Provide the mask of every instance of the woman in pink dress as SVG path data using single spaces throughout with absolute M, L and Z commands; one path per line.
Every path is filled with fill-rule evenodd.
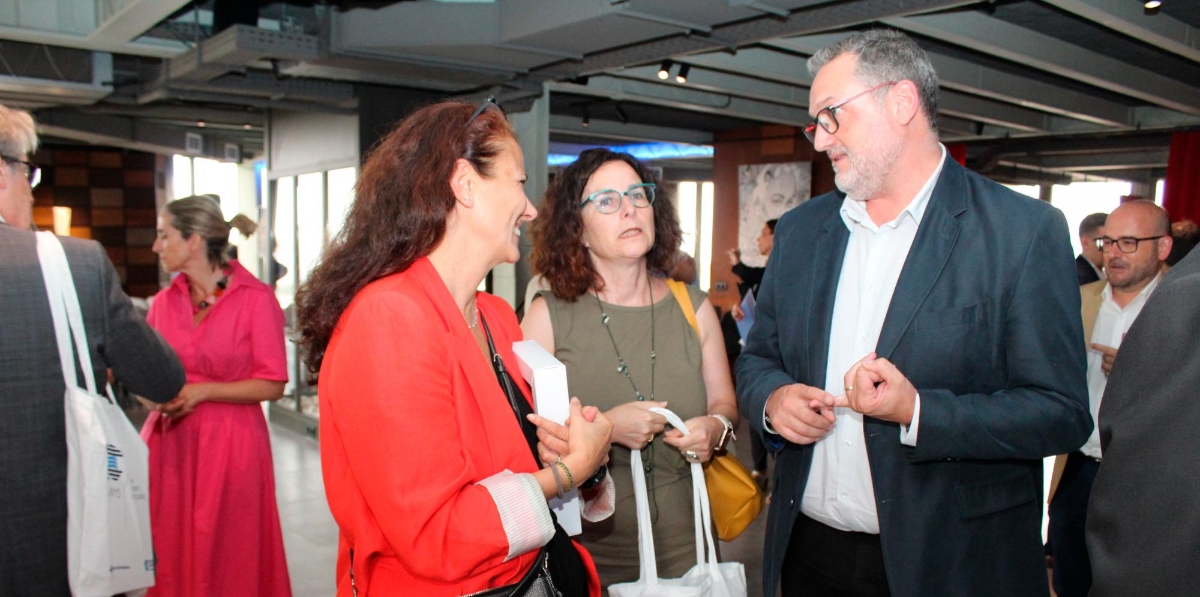
M 141 432 L 150 449 L 150 488 L 152 531 L 157 559 L 156 584 L 147 597 L 254 595 L 258 597 L 290 597 L 291 593 L 277 508 L 269 436 L 260 402 L 281 398 L 287 378 L 283 314 L 272 290 L 227 256 L 229 228 L 217 203 L 208 197 L 196 196 L 169 202 L 158 220 L 158 235 L 153 247 L 166 271 L 179 273 L 168 287 L 157 294 L 147 319 L 175 350 L 186 369 L 187 382 L 176 399 L 154 407 Z

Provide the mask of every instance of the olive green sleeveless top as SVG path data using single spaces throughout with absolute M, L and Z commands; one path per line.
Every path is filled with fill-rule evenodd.
M 629 307 L 602 303 L 613 338 L 636 387 L 649 400 L 668 401 L 667 407 L 685 420 L 707 414 L 707 394 L 701 372 L 702 352 L 699 339 L 672 293 L 653 304 L 653 329 L 651 325 L 651 306 Z M 583 295 L 574 304 L 557 298 L 548 290 L 537 293 L 547 302 L 553 328 L 556 357 L 566 365 L 569 394 L 604 411 L 636 399 L 634 389 L 618 367 L 617 353 L 602 321 L 601 304 L 593 294 Z M 663 442 L 661 433 L 653 442 L 650 493 L 659 577 L 679 577 L 695 564 L 694 526 L 690 466 L 677 449 Z M 608 467 L 616 484 L 617 501 L 614 516 L 598 523 L 585 523 L 581 540 L 595 560 L 603 586 L 636 580 L 639 573 L 636 514 L 629 449 L 613 444 Z M 695 288 L 687 287 L 694 311 L 703 303 L 707 294 Z M 656 360 L 652 378 L 650 361 L 652 330 Z M 643 449 L 643 460 L 650 456 L 651 449 Z

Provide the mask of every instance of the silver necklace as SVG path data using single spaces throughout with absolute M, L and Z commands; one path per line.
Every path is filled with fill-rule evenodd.
M 646 397 L 640 392 L 630 373 L 623 357 L 620 352 L 610 327 L 610 317 L 605 311 L 597 291 L 595 294 L 601 315 L 601 321 L 608 335 L 618 362 L 617 371 L 625 376 L 630 384 L 637 401 L 645 401 Z M 653 508 L 652 517 L 652 523 L 657 521 L 658 511 L 652 475 L 654 470 L 654 442 L 653 437 L 644 449 L 643 467 L 650 500 Z M 650 400 L 655 401 L 655 374 L 656 364 L 655 321 L 653 291 L 652 283 L 648 279 L 651 322 L 651 349 L 649 357 L 651 366 L 651 373 Z

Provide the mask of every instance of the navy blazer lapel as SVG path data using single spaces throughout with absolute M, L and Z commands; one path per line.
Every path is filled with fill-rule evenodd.
M 809 370 L 806 384 L 824 388 L 826 373 L 833 313 L 838 284 L 845 257 L 849 236 L 849 232 L 841 215 L 841 202 L 837 202 L 837 208 L 825 222 L 813 248 L 813 266 L 812 279 L 809 285 L 809 318 L 805 326 L 810 338 Z
M 932 289 L 947 263 L 959 234 L 961 225 L 956 217 L 966 210 L 965 196 L 968 191 L 963 168 L 947 157 L 900 275 L 877 343 L 876 352 L 879 357 L 890 358 L 900 339 L 911 324 L 914 315 Z

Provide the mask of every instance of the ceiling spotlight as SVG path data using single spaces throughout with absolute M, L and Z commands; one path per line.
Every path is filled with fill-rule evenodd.
M 1153 16 L 1158 14 L 1162 3 L 1161 0 L 1149 0 L 1144 3 L 1144 14 L 1148 16 Z
M 250 130 L 252 129 L 252 125 L 248 123 L 247 123 L 243 125 L 244 130 Z
M 202 128 L 204 128 L 206 126 L 206 122 L 202 120 L 198 121 L 197 120 L 196 126 Z
M 670 71 L 673 65 L 672 60 L 664 60 L 657 74 L 658 78 L 662 80 L 667 80 L 670 76 Z
M 581 125 L 583 127 L 589 127 L 590 123 L 590 116 L 587 107 L 584 107 L 582 116 Z
M 629 120 L 629 117 L 619 102 L 614 105 L 618 116 L 622 123 L 628 124 Z
M 683 64 L 675 78 L 677 82 L 682 84 L 687 82 L 687 76 L 690 70 L 690 64 Z

